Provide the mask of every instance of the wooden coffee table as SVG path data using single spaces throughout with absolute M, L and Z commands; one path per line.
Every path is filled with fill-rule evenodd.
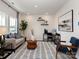
M 37 41 L 36 40 L 32 41 L 34 40 L 28 40 L 27 43 L 27 48 L 30 49 L 35 49 L 37 46 Z

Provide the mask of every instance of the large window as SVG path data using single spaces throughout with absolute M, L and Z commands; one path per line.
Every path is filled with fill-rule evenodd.
M 9 24 L 10 29 L 9 27 L 10 33 L 14 33 L 17 32 L 17 19 L 16 19 L 12 17 L 10 17 L 9 20 L 10 26 Z
M 16 33 L 17 31 L 17 19 L 14 17 L 9 16 L 2 12 L 0 12 L 0 26 L 7 26 L 8 32 L 9 33 Z

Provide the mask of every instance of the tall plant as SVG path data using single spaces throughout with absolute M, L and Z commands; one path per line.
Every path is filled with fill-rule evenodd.
M 27 21 L 23 20 L 22 20 L 20 24 L 20 29 L 22 32 L 25 38 L 25 31 L 27 27 L 28 23 Z

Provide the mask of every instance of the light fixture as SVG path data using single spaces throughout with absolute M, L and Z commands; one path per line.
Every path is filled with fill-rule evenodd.
M 35 8 L 39 7 L 37 6 L 39 5 L 34 5 Z
M 3 35 L 5 35 L 7 32 L 7 28 L 4 26 L 0 26 L 0 41 L 4 38 Z

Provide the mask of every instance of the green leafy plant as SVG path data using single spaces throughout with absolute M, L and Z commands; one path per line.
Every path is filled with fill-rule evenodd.
M 1 40 L 0 43 L 2 46 L 5 42 L 5 40 Z
M 0 43 L 1 47 L 3 47 L 5 43 L 5 40 L 1 40 Z
M 25 37 L 25 31 L 28 25 L 28 22 L 24 20 L 22 20 L 20 24 L 20 29 L 23 33 Z

